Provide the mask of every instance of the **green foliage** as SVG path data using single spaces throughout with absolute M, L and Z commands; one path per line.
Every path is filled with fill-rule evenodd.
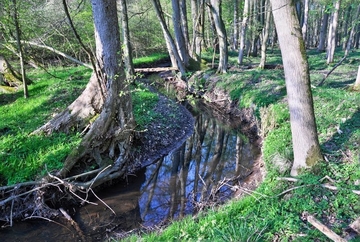
M 347 84 L 354 82 L 354 77 L 348 74 L 350 70 L 355 71 L 359 67 L 350 60 L 339 69 L 338 74 L 330 76 L 323 87 L 313 88 L 314 104 L 320 143 L 324 154 L 329 161 L 318 164 L 312 170 L 299 176 L 297 183 L 278 179 L 279 176 L 288 176 L 293 154 L 292 147 L 289 114 L 285 100 L 284 83 L 281 79 L 281 71 L 275 70 L 268 70 L 260 71 L 255 69 L 242 71 L 240 75 L 233 71 L 217 79 L 216 85 L 230 92 L 232 100 L 240 100 L 240 107 L 253 107 L 259 111 L 259 119 L 264 126 L 263 155 L 267 172 L 265 179 L 255 192 L 250 195 L 239 200 L 234 200 L 214 210 L 198 215 L 195 219 L 190 216 L 181 221 L 172 223 L 169 227 L 158 233 L 151 233 L 142 236 L 141 240 L 148 241 L 248 241 L 271 241 L 275 240 L 284 241 L 328 241 L 327 237 L 304 220 L 305 214 L 311 214 L 329 226 L 334 232 L 344 237 L 343 230 L 360 215 L 360 202 L 359 195 L 355 194 L 350 190 L 360 190 L 359 182 L 360 178 L 359 150 L 360 132 L 360 96 L 355 92 L 348 91 Z M 309 59 L 312 77 L 317 74 L 318 70 L 326 67 L 323 55 L 316 52 L 310 51 Z M 336 186 L 339 190 L 330 190 L 322 185 L 326 183 Z M 140 238 L 134 235 L 131 240 L 136 242 Z M 281 169 L 279 165 L 287 166 L 287 169 Z M 357 52 L 351 58 L 356 58 Z M 315 83 L 319 79 L 312 79 Z
M 147 88 L 141 84 L 136 88 L 134 89 L 132 97 L 133 105 L 133 112 L 135 119 L 137 125 L 140 130 L 144 129 L 147 124 L 151 123 L 154 119 L 158 119 L 161 118 L 158 113 L 153 110 L 155 106 L 159 100 L 159 95 L 153 92 L 152 92 Z
M 154 63 L 158 63 L 164 61 L 165 61 L 169 58 L 168 54 L 164 53 L 153 53 L 146 56 L 140 57 L 133 60 L 133 63 L 135 67 L 140 67 L 154 65 Z
M 45 164 L 49 171 L 61 168 L 62 162 L 72 148 L 79 142 L 80 138 L 77 134 L 71 134 L 55 133 L 49 136 L 37 135 L 30 135 L 30 133 L 50 119 L 54 114 L 59 112 L 73 101 L 81 92 L 88 80 L 90 76 L 89 70 L 82 67 L 71 68 L 58 68 L 49 72 L 56 74 L 57 78 L 49 75 L 41 71 L 35 71 L 29 72 L 29 77 L 35 82 L 29 88 L 30 98 L 24 99 L 21 94 L 21 89 L 19 92 L 11 94 L 0 94 L 0 152 L 0 159 L 3 163 L 0 167 L 0 175 L 2 185 L 11 184 L 28 180 L 33 179 L 45 172 Z

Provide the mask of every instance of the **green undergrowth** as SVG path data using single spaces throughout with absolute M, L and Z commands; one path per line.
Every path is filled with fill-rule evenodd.
M 238 199 L 231 200 L 227 204 L 193 217 L 189 216 L 180 221 L 174 221 L 167 227 L 155 232 L 134 235 L 123 240 L 128 241 L 330 241 L 327 237 L 306 221 L 306 215 L 311 214 L 339 235 L 345 237 L 345 230 L 360 214 L 360 197 L 351 190 L 360 190 L 360 158 L 359 154 L 360 136 L 360 96 L 358 92 L 351 91 L 349 87 L 355 81 L 360 51 L 352 52 L 346 61 L 331 74 L 321 87 L 316 87 L 326 73 L 337 63 L 326 66 L 325 54 L 310 50 L 308 54 L 316 120 L 321 147 L 326 160 L 298 177 L 296 181 L 281 180 L 282 177 L 288 177 L 293 158 L 289 114 L 287 106 L 283 69 L 262 70 L 256 69 L 233 70 L 217 79 L 216 85 L 228 92 L 233 100 L 237 100 L 241 108 L 253 108 L 261 126 L 261 133 L 264 138 L 262 148 L 267 173 L 264 181 L 251 195 Z M 268 59 L 274 64 L 281 64 L 278 57 L 270 55 Z M 258 58 L 246 59 L 247 64 L 258 63 Z M 337 190 L 330 190 L 322 185 L 329 184 L 335 186 Z M 342 58 L 343 53 L 339 52 L 336 56 L 338 61 Z M 229 62 L 236 63 L 235 56 L 230 58 Z M 280 55 L 275 50 L 274 55 Z
M 30 133 L 38 128 L 56 114 L 60 112 L 68 105 L 79 95 L 90 78 L 90 74 L 88 70 L 82 67 L 77 67 L 61 68 L 49 69 L 47 74 L 42 70 L 28 71 L 28 77 L 34 82 L 29 87 L 30 98 L 24 100 L 21 89 L 17 93 L 9 94 L 0 94 L 0 159 L 3 163 L 0 167 L 0 181 L 1 185 L 11 184 L 36 179 L 43 175 L 48 171 L 61 168 L 62 162 L 73 146 L 77 144 L 81 139 L 77 133 L 67 135 L 62 133 L 56 133 L 49 136 L 33 135 Z
M 169 55 L 166 53 L 153 53 L 153 54 L 146 56 L 137 58 L 133 60 L 133 63 L 135 67 L 143 67 L 152 66 L 155 64 L 153 63 L 158 63 L 163 62 L 169 60 Z
M 35 179 L 39 178 L 48 172 L 62 168 L 62 163 L 73 147 L 77 145 L 81 139 L 80 135 L 74 130 L 68 134 L 60 133 L 54 133 L 48 136 L 42 135 L 31 135 L 32 132 L 48 121 L 55 115 L 60 112 L 74 100 L 78 97 L 88 82 L 91 74 L 91 70 L 81 67 L 56 67 L 46 70 L 34 70 L 28 71 L 28 76 L 34 83 L 28 87 L 30 96 L 27 100 L 23 98 L 22 89 L 10 94 L 4 93 L 0 94 L 0 161 L 2 162 L 0 168 L 0 185 L 8 185 Z M 138 129 L 142 129 L 146 124 L 159 117 L 157 113 L 152 111 L 153 108 L 159 99 L 157 94 L 152 93 L 145 87 L 139 85 L 132 89 L 134 116 L 136 120 Z M 164 54 L 150 58 L 154 61 L 164 58 Z M 148 63 L 149 60 L 137 60 L 137 63 Z
M 160 119 L 161 117 L 158 113 L 153 110 L 159 100 L 159 95 L 153 92 L 152 92 L 142 84 L 140 84 L 133 88 L 132 96 L 133 106 L 133 111 L 134 117 L 136 121 L 138 131 L 144 129 L 146 125 L 150 122 L 152 122 L 156 119 Z

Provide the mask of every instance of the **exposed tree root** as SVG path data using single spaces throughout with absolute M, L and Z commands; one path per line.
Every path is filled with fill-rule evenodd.
M 63 179 L 49 173 L 46 177 L 39 181 L 22 183 L 11 186 L 0 187 L 0 207 L 2 208 L 0 211 L 0 221 L 4 222 L 3 227 L 12 226 L 14 220 L 19 220 L 35 218 L 51 219 L 55 218 L 64 217 L 78 230 L 71 217 L 62 207 L 63 205 L 68 206 L 70 200 L 70 204 L 83 204 L 87 203 L 97 205 L 96 203 L 89 201 L 89 197 L 94 196 L 112 211 L 112 209 L 101 200 L 95 193 L 93 189 L 103 174 L 109 174 L 105 172 L 111 170 L 110 166 L 100 169 L 99 169 Z M 79 180 L 89 177 L 93 177 L 86 182 L 79 182 Z

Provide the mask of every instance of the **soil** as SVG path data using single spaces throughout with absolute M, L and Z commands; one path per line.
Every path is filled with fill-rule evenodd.
M 182 144 L 186 139 L 189 136 L 193 133 L 194 121 L 193 117 L 189 111 L 182 105 L 160 94 L 159 95 L 159 101 L 153 111 L 159 114 L 163 118 L 155 120 L 146 126 L 145 131 L 140 131 L 135 134 L 134 147 L 136 151 L 135 154 L 135 159 L 138 166 L 142 168 L 155 162 L 162 157 Z

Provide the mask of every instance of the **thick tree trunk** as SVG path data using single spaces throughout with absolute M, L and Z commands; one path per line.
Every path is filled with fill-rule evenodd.
M 245 0 L 244 3 L 243 17 L 241 26 L 240 35 L 239 51 L 238 58 L 238 64 L 241 65 L 243 64 L 243 60 L 245 51 L 246 35 L 247 27 L 248 23 L 249 11 L 249 4 L 250 6 L 249 0 Z
M 329 29 L 328 39 L 327 54 L 327 64 L 329 64 L 333 62 L 334 60 L 334 56 L 336 45 L 336 37 L 338 26 L 338 19 L 341 2 L 341 0 L 337 0 L 335 3 L 334 7 L 334 11 L 332 15 L 332 18 L 331 23 Z
M 217 0 L 211 0 L 210 3 L 210 7 L 214 20 L 215 27 L 219 42 L 219 52 L 220 50 L 219 65 L 217 71 L 219 73 L 227 73 L 228 61 L 228 60 L 227 37 L 224 23 L 223 22 L 221 14 L 221 2 Z
M 290 113 L 290 117 L 294 156 L 294 163 L 291 171 L 291 175 L 296 176 L 302 168 L 312 167 L 317 162 L 323 159 L 320 151 L 313 107 L 313 102 L 310 84 L 310 78 L 304 43 L 300 29 L 299 22 L 297 18 L 295 6 L 292 4 L 292 0 L 271 0 L 275 25 L 278 33 L 278 37 L 281 49 L 284 68 L 288 102 Z
M 111 0 L 92 0 L 93 13 L 95 29 L 96 51 L 96 68 L 87 86 L 83 92 L 67 109 L 36 131 L 37 133 L 41 131 L 50 133 L 56 130 L 68 130 L 78 124 L 82 127 L 96 114 L 98 115 L 79 145 L 69 154 L 64 163 L 64 167 L 56 174 L 61 177 L 66 177 L 76 163 L 84 159 L 96 162 L 97 166 L 101 168 L 111 164 L 111 167 L 100 173 L 94 180 L 79 185 L 83 188 L 93 187 L 126 174 L 129 164 L 128 154 L 133 125 L 132 105 L 129 86 L 125 79 L 125 74 L 122 65 L 120 38 L 119 27 L 117 13 L 116 2 Z

